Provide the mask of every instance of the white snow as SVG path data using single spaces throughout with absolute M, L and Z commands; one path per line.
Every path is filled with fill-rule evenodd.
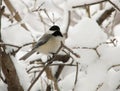
M 95 2 L 101 1 L 103 0 L 24 0 L 20 0 L 14 6 L 21 16 L 22 17 L 22 21 L 18 23 L 19 22 L 14 21 L 13 24 L 4 17 L 2 17 L 2 38 L 4 42 L 5 43 L 14 45 L 21 46 L 24 44 L 32 42 L 38 40 L 38 36 L 42 36 L 49 28 L 52 24 L 52 23 L 46 14 L 42 12 L 41 15 L 47 24 L 46 26 L 41 20 L 37 12 L 33 12 L 27 11 L 27 9 L 32 10 L 37 9 L 42 3 L 46 3 L 41 6 L 41 10 L 45 8 L 51 19 L 55 20 L 55 24 L 60 26 L 62 32 L 64 33 L 67 25 L 68 25 L 68 10 L 69 10 L 73 13 L 75 13 L 77 17 L 71 14 L 71 23 L 74 23 L 69 25 L 68 36 L 64 43 L 76 53 L 80 55 L 80 58 L 76 58 L 74 55 L 70 55 L 75 59 L 74 63 L 78 62 L 78 76 L 76 85 L 74 85 L 76 77 L 76 66 L 65 66 L 61 74 L 60 75 L 60 79 L 58 82 L 58 86 L 60 89 L 60 91 L 74 91 L 88 91 L 119 91 L 120 89 L 116 89 L 120 84 L 120 34 L 119 29 L 120 31 L 120 26 L 119 21 L 117 21 L 117 25 L 113 26 L 113 30 L 114 36 L 112 36 L 112 38 L 116 38 L 118 42 L 116 46 L 112 44 L 103 44 L 101 43 L 108 42 L 110 39 L 104 31 L 105 31 L 104 26 L 108 25 L 108 24 L 110 20 L 111 22 L 114 17 L 113 15 L 107 19 L 103 25 L 104 28 L 98 25 L 96 21 L 101 14 L 107 9 L 111 8 L 111 4 L 109 3 L 106 4 L 104 9 L 103 10 L 99 10 L 99 6 L 97 5 L 90 7 L 91 15 L 91 19 L 87 17 L 87 14 L 85 9 L 84 8 L 80 9 L 72 9 L 72 6 L 81 5 L 83 5 Z M 35 55 L 37 54 L 32 55 L 29 59 L 23 62 L 19 61 L 19 58 L 31 49 L 31 44 L 30 46 L 23 48 L 16 53 L 15 57 L 11 56 L 12 59 L 16 69 L 20 82 L 21 85 L 24 89 L 24 91 L 28 91 L 27 90 L 31 83 L 32 78 L 33 79 L 34 75 L 33 73 L 29 74 L 25 70 L 28 69 L 32 67 L 33 66 L 37 66 L 34 64 L 30 65 L 29 62 L 34 59 L 41 58 L 45 61 L 46 61 L 46 56 L 44 55 Z M 36 90 L 46 91 L 47 84 L 52 85 L 55 83 L 46 77 L 46 74 L 42 74 L 42 75 L 37 82 L 30 91 L 38 91 Z M 0 80 L 0 91 L 7 91 L 7 85 L 5 84 Z M 20 26 L 21 22 L 25 23 L 27 27 L 28 27 L 30 31 L 26 31 L 25 29 Z M 8 46 L 7 47 L 7 52 L 9 52 L 13 49 L 17 49 L 16 48 Z M 110 0 L 113 2 L 117 5 L 119 6 L 119 1 L 115 0 Z M 54 74 L 57 68 L 56 66 L 51 68 Z M 16 1 L 14 0 L 10 0 L 13 5 Z M 38 68 L 31 71 L 40 70 L 42 70 Z M 95 49 L 99 44 L 99 46 L 95 51 Z M 28 7 L 24 6 L 26 4 Z M 9 13 L 7 8 L 7 13 Z M 60 63 L 58 62 L 53 62 L 56 63 Z M 53 14 L 54 12 L 54 16 L 53 18 Z M 36 77 L 38 74 L 37 72 Z
M 71 46 L 73 47 L 74 44 L 76 47 L 94 47 L 98 45 L 99 43 L 104 42 L 107 38 L 107 37 L 105 33 L 103 31 L 94 20 L 88 18 L 84 18 L 77 23 L 79 24 L 77 24 L 72 28 L 74 29 L 70 29 L 68 33 L 70 35 L 68 35 L 69 37 L 66 41 L 66 45 L 68 42 L 69 46 Z

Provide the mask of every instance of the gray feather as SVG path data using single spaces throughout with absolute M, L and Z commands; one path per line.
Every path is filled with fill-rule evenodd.
M 43 37 L 41 37 L 35 45 L 34 44 L 33 50 L 39 47 L 47 42 L 52 36 L 51 34 L 44 34 Z

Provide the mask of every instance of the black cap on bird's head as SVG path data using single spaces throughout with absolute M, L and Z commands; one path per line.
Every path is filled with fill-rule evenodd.
M 52 28 L 51 26 L 49 30 L 52 31 L 57 31 L 55 30 L 59 31 L 60 31 L 60 30 L 59 26 L 55 25 L 52 26 Z
M 59 26 L 55 25 L 54 25 L 48 30 L 53 31 L 55 31 L 51 34 L 54 36 L 59 36 L 63 37 L 62 32 L 61 34 Z

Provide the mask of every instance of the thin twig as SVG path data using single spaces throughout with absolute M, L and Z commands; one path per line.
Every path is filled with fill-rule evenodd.
M 29 42 L 31 43 L 27 43 L 19 47 L 15 52 L 17 52 L 22 48 L 26 46 L 28 46 L 37 42 Z
M 7 83 L 5 79 L 4 81 L 4 79 L 0 74 L 0 78 L 6 85 Z
M 112 65 L 112 66 L 108 68 L 108 72 L 111 68 L 118 67 L 120 66 L 120 64 L 115 64 L 117 65 Z
M 120 83 L 116 88 L 116 90 L 120 89 Z
M 62 46 L 70 52 L 75 56 L 78 58 L 80 58 L 80 56 L 72 51 L 71 49 L 66 46 L 67 45 L 62 44 Z
M 34 70 L 36 71 L 32 71 L 27 74 L 35 73 L 38 73 L 42 70 Z
M 4 2 L 13 16 L 17 22 L 21 22 L 22 20 L 21 16 L 20 16 L 19 12 L 17 12 L 15 8 L 13 6 L 10 0 L 4 0 Z M 26 30 L 29 31 L 29 30 L 25 24 L 23 23 L 19 24 Z M 15 15 L 14 16 L 14 14 L 15 14 Z
M 40 10 L 38 13 L 40 20 L 43 24 L 44 26 L 44 30 L 46 30 L 45 25 L 50 26 L 50 25 L 46 23 L 48 22 L 45 22 L 41 14 L 40 15 Z
M 29 12 L 30 12 L 29 6 L 22 0 L 21 1 L 26 7 Z
M 58 86 L 57 80 L 52 73 L 52 71 L 48 66 L 45 71 L 48 79 L 51 79 L 49 80 L 53 81 L 55 91 L 60 91 L 59 87 Z M 48 87 L 52 87 L 48 85 L 48 86 L 46 87 L 50 89 L 45 91 L 52 91 L 50 90 L 53 89 Z
M 64 64 L 58 63 L 60 64 L 51 64 L 47 66 L 78 66 L 75 64 L 70 64 L 72 63 L 68 64 Z M 29 73 L 32 69 L 36 68 L 45 67 L 44 65 L 42 66 L 32 66 L 29 70 L 28 68 L 27 73 Z
M 72 63 L 68 64 L 51 64 L 48 66 L 59 66 L 57 65 L 66 66 L 78 66 L 75 64 L 70 64 Z
M 37 68 L 44 67 L 42 66 L 32 66 L 31 68 L 27 70 L 27 73 L 29 73 L 32 69 Z
M 100 43 L 95 47 L 79 47 L 75 48 L 74 46 L 74 49 L 87 49 L 94 50 L 98 56 L 99 58 L 100 56 L 100 55 L 97 49 L 102 45 L 105 44 L 113 44 L 113 46 L 117 46 L 116 45 L 114 42 L 117 40 L 115 39 L 112 40 L 111 38 L 110 42 L 104 42 Z
M 83 7 L 91 5 L 99 4 L 100 3 L 107 2 L 109 0 L 101 0 L 101 1 L 89 3 L 89 4 L 80 5 L 72 6 L 72 8 L 76 8 Z
M 46 3 L 44 2 L 42 3 L 41 4 L 38 8 L 38 10 L 42 8 L 41 7 Z
M 66 24 L 65 35 L 64 33 L 66 39 L 67 37 L 68 39 L 68 32 L 70 23 L 71 17 L 71 12 L 70 11 L 66 12 L 68 13 L 67 26 Z
M 107 2 L 107 1 L 111 4 L 120 12 L 120 8 L 110 0 L 102 0 L 100 1 L 87 4 L 81 5 L 72 6 L 72 8 L 77 8 L 87 6 L 93 5 L 105 2 Z
M 75 87 L 77 83 L 78 79 L 78 72 L 79 70 L 78 65 L 78 61 L 76 64 L 76 73 L 74 85 L 73 91 L 75 91 Z
M 107 1 L 111 4 L 120 12 L 120 8 L 110 0 Z
M 50 21 L 50 22 L 54 24 L 54 22 L 50 17 L 45 8 L 44 11 L 44 12 L 47 16 Z
M 9 46 L 17 48 L 21 48 L 20 47 L 16 45 L 9 44 L 1 42 L 0 43 L 1 46 L 6 45 L 4 46 Z
M 98 87 L 96 89 L 96 91 L 98 91 L 103 85 L 103 83 L 98 84 Z
M 32 10 L 32 12 L 36 12 L 44 10 L 45 9 L 41 9 L 41 7 L 46 3 L 44 2 L 42 3 L 41 4 L 37 9 Z M 35 2 L 36 4 L 36 1 Z M 34 6 L 35 6 L 35 5 L 34 4 Z
M 33 42 L 27 43 L 21 46 L 19 46 L 11 44 L 0 42 L 1 47 L 2 46 L 6 45 L 4 46 L 8 46 L 18 48 L 15 52 L 14 50 L 14 53 L 17 53 L 21 48 L 35 43 L 36 42 Z
M 85 6 L 86 10 L 87 13 L 89 18 L 91 18 L 90 11 L 90 6 Z
M 78 69 L 79 71 L 78 66 L 78 62 L 75 64 L 77 65 L 76 68 L 76 75 L 74 85 L 76 85 L 78 77 Z

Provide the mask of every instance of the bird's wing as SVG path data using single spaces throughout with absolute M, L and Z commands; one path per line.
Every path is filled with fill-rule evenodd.
M 47 42 L 52 36 L 51 34 L 44 34 L 38 41 L 34 46 L 32 50 L 33 50 L 39 47 Z
M 25 60 L 29 57 L 35 52 L 36 52 L 35 48 L 36 49 L 40 46 L 44 44 L 50 39 L 52 35 L 50 34 L 44 34 L 38 41 L 34 46 L 33 49 L 22 57 L 21 56 L 20 60 Z

